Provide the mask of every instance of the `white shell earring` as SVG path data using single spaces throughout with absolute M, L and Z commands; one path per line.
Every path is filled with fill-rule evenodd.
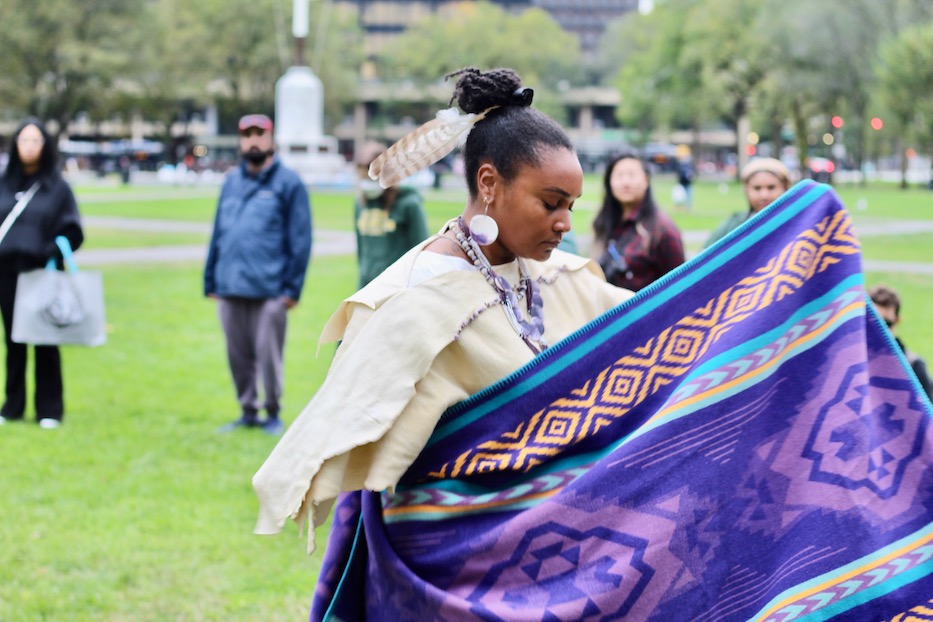
M 472 238 L 481 246 L 487 246 L 495 242 L 498 237 L 499 229 L 497 223 L 492 217 L 488 216 L 488 211 L 490 203 L 490 199 L 487 195 L 484 200 L 485 206 L 484 214 L 479 214 L 472 217 L 469 224 L 469 227 Z

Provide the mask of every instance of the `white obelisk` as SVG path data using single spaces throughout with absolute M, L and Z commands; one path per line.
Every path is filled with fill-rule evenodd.
M 328 183 L 336 175 L 345 174 L 346 162 L 337 152 L 336 138 L 323 135 L 323 84 L 304 60 L 304 45 L 309 31 L 309 0 L 294 0 L 293 26 L 296 48 L 295 62 L 277 82 L 275 92 L 275 138 L 280 158 L 288 166 L 298 172 L 307 183 Z

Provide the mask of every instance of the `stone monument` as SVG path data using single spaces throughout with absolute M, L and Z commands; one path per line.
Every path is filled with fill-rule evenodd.
M 347 185 L 353 183 L 353 167 L 338 153 L 336 137 L 323 135 L 323 86 L 321 81 L 304 61 L 304 43 L 308 35 L 309 21 L 309 0 L 294 0 L 293 28 L 296 50 L 295 62 L 276 83 L 275 94 L 275 139 L 281 160 L 300 175 L 307 185 Z

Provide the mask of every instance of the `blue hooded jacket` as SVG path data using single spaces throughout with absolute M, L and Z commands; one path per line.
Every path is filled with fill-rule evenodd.
M 204 294 L 225 297 L 238 297 L 256 299 L 283 297 L 299 300 L 311 252 L 312 228 L 310 202 L 307 190 L 297 174 L 284 166 L 275 158 L 272 164 L 255 176 L 249 175 L 244 162 L 230 173 L 224 183 L 219 200 L 204 273 Z

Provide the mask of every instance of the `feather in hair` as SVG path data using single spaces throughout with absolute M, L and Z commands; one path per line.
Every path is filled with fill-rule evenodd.
M 474 124 L 484 118 L 491 108 L 478 113 L 460 114 L 456 107 L 438 111 L 435 119 L 427 122 L 403 137 L 372 162 L 369 169 L 369 177 L 378 181 L 382 189 L 396 185 L 404 179 L 438 161 L 451 152 L 454 148 L 463 144 Z

